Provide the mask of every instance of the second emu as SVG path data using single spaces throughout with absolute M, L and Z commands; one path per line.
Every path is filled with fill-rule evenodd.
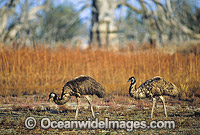
M 151 114 L 151 118 L 153 118 L 153 112 L 155 107 L 156 101 L 156 97 L 158 97 L 162 100 L 163 104 L 163 107 L 165 112 L 165 116 L 167 117 L 167 113 L 165 104 L 165 100 L 163 96 L 165 95 L 170 96 L 174 96 L 172 97 L 178 96 L 179 93 L 175 85 L 167 81 L 161 77 L 157 76 L 146 81 L 137 88 L 136 87 L 136 81 L 134 77 L 130 77 L 128 81 L 129 82 L 131 82 L 130 89 L 129 87 L 129 92 L 130 96 L 136 98 L 134 99 L 147 98 L 152 98 L 153 100 L 153 104 Z
M 52 92 L 49 96 L 49 101 L 52 97 L 55 103 L 59 105 L 63 105 L 64 104 L 70 100 L 71 96 L 75 96 L 77 100 L 77 107 L 76 112 L 75 119 L 77 119 L 78 115 L 80 99 L 82 97 L 86 98 L 88 102 L 90 105 L 91 110 L 92 114 L 92 115 L 95 119 L 95 117 L 93 109 L 91 100 L 89 96 L 90 95 L 95 95 L 99 97 L 99 98 L 103 98 L 105 94 L 105 91 L 101 84 L 97 82 L 97 81 L 90 77 L 88 76 L 82 75 L 80 76 L 75 78 L 67 82 L 64 86 L 62 90 L 62 94 L 60 98 L 58 97 L 56 93 Z

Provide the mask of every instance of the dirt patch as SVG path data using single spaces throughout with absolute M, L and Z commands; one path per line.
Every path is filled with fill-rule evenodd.
M 148 125 L 152 121 L 175 121 L 175 129 L 161 129 L 157 128 L 153 129 L 148 129 L 144 128 L 134 129 L 128 132 L 127 130 L 123 129 L 95 129 L 97 130 L 89 129 L 57 129 L 50 128 L 46 129 L 43 129 L 40 124 L 41 120 L 44 118 L 48 118 L 52 121 L 65 121 L 74 120 L 76 105 L 75 99 L 74 98 L 64 106 L 58 106 L 53 103 L 46 102 L 46 98 L 34 98 L 34 95 L 29 97 L 23 97 L 12 99 L 10 103 L 0 105 L 0 130 L 1 134 L 75 134 L 139 134 L 200 134 L 200 112 L 199 103 L 192 104 L 192 103 L 185 101 L 180 101 L 173 99 L 167 98 L 167 110 L 169 117 L 164 117 L 164 111 L 161 103 L 158 103 L 157 107 L 155 111 L 153 120 L 150 117 L 152 100 L 135 100 L 125 96 L 116 96 L 113 100 L 109 100 L 98 99 L 95 97 L 91 98 L 93 99 L 95 116 L 100 120 L 104 120 L 106 117 L 110 120 L 141 121 L 145 121 Z M 87 120 L 92 117 L 89 105 L 86 103 L 88 102 L 81 98 L 81 105 L 78 117 L 78 120 Z M 35 118 L 37 123 L 36 127 L 33 129 L 27 129 L 25 125 L 25 119 L 31 116 Z M 25 102 L 21 102 L 22 99 Z

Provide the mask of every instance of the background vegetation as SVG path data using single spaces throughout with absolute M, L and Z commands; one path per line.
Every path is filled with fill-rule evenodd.
M 77 45 L 77 42 L 81 42 L 82 45 L 88 43 L 89 41 L 95 43 L 95 39 L 103 45 L 106 43 L 110 43 L 108 46 L 113 43 L 116 48 L 121 47 L 126 47 L 128 41 L 129 42 L 138 44 L 149 42 L 162 47 L 171 42 L 180 42 L 200 39 L 200 28 L 199 24 L 200 8 L 200 3 L 196 0 L 186 1 L 188 0 L 84 0 L 70 1 L 68 0 L 64 1 L 38 0 L 34 1 L 28 0 L 0 0 L 0 41 L 6 43 L 7 45 L 13 42 L 17 42 L 23 45 L 33 46 L 37 43 L 47 43 L 51 47 L 59 42 L 69 45 Z M 104 39 L 108 40 L 103 44 Z M 107 24 L 109 28 L 105 28 Z M 105 34 L 106 31 L 107 37 Z
M 5 47 L 1 47 L 0 56 L 0 83 L 1 87 L 0 92 L 3 96 L 10 95 L 16 96 L 30 94 L 47 94 L 52 90 L 60 93 L 62 88 L 67 81 L 82 74 L 91 76 L 101 83 L 105 88 L 107 94 L 128 95 L 129 82 L 127 83 L 128 78 L 132 76 L 136 77 L 138 86 L 146 80 L 157 75 L 163 77 L 167 80 L 175 83 L 185 98 L 197 96 L 198 98 L 200 94 L 199 90 L 200 86 L 200 55 L 195 53 L 177 52 L 171 55 L 165 51 L 154 49 L 139 49 L 133 52 L 129 50 L 114 51 L 98 50 L 89 50 L 71 49 L 60 46 L 55 49 L 50 49 L 45 47 L 41 47 L 36 49 L 26 47 L 19 49 L 14 49 Z

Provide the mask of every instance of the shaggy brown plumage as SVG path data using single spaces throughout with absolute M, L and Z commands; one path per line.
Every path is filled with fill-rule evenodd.
M 77 106 L 75 118 L 77 118 L 78 114 L 79 105 L 80 99 L 80 97 L 85 97 L 90 105 L 93 117 L 95 117 L 94 114 L 92 106 L 91 100 L 89 97 L 89 95 L 95 95 L 99 97 L 99 98 L 103 98 L 105 94 L 105 91 L 101 84 L 99 83 L 95 80 L 89 76 L 83 75 L 80 76 L 75 78 L 67 82 L 64 86 L 62 90 L 62 93 L 61 98 L 58 98 L 57 94 L 53 93 L 53 92 L 49 94 L 49 99 L 53 98 L 54 102 L 59 105 L 63 105 L 64 104 L 70 100 L 71 96 L 75 96 L 77 99 Z
M 155 107 L 156 101 L 156 97 L 158 97 L 162 100 L 164 109 L 165 111 L 165 115 L 167 118 L 167 114 L 165 104 L 165 99 L 162 97 L 165 95 L 169 96 L 173 96 L 174 97 L 179 95 L 178 89 L 177 88 L 174 84 L 167 81 L 161 77 L 157 76 L 146 81 L 142 84 L 136 89 L 136 81 L 134 77 L 129 78 L 129 80 L 127 80 L 131 82 L 131 84 L 129 90 L 129 92 L 130 96 L 136 98 L 134 99 L 147 98 L 152 98 L 153 100 L 153 104 L 152 108 L 151 117 L 153 117 L 153 112 Z

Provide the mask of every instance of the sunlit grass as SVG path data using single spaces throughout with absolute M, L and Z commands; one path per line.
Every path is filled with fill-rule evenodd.
M 162 76 L 167 80 L 174 83 L 180 90 L 182 95 L 186 97 L 194 95 L 200 87 L 200 55 L 176 53 L 172 55 L 153 49 L 142 51 L 137 51 L 133 52 L 127 51 L 119 51 L 91 50 L 86 50 L 82 51 L 78 49 L 76 50 L 59 47 L 56 49 L 41 48 L 37 49 L 26 48 L 20 49 L 11 49 L 3 47 L 0 50 L 0 94 L 4 96 L 12 95 L 15 96 L 30 94 L 46 94 L 52 91 L 61 93 L 61 90 L 65 83 L 71 79 L 82 74 L 91 76 L 103 85 L 107 94 L 122 95 L 128 95 L 129 83 L 127 83 L 128 77 L 135 76 L 138 86 L 146 80 L 155 76 Z

